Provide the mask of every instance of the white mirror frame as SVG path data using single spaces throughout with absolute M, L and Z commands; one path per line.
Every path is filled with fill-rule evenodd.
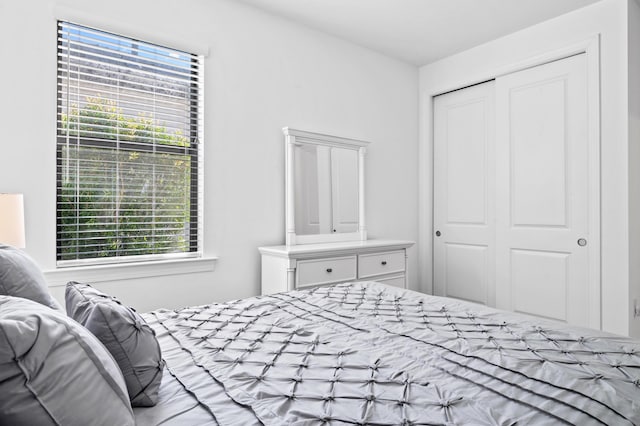
M 286 158 L 285 162 L 286 172 L 285 187 L 286 209 L 286 245 L 307 244 L 352 241 L 365 241 L 367 237 L 365 218 L 364 162 L 367 146 L 369 142 L 294 129 L 286 127 L 282 129 L 285 136 L 285 146 Z M 350 149 L 358 152 L 358 210 L 359 220 L 357 232 L 343 233 L 297 235 L 295 228 L 295 186 L 294 147 L 298 144 L 309 144 Z

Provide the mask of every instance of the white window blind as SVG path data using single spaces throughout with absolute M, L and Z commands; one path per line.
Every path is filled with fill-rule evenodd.
M 144 260 L 199 255 L 201 246 L 202 206 L 202 59 L 196 55 L 65 22 L 58 22 L 57 168 L 57 260 L 59 266 Z

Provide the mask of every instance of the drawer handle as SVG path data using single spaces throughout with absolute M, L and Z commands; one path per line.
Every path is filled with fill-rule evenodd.
M 332 272 L 332 268 L 327 268 L 326 271 L 327 273 L 331 273 Z
M 387 265 L 387 261 L 382 261 L 381 264 L 384 265 L 382 266 Z

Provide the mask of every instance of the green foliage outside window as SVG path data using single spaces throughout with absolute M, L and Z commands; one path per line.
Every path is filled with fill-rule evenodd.
M 191 156 L 189 139 L 179 132 L 157 124 L 151 115 L 127 116 L 112 103 L 97 97 L 91 98 L 80 108 L 74 106 L 61 117 L 63 126 L 69 135 L 60 135 L 66 142 L 60 143 L 58 177 L 61 182 L 58 198 L 58 230 L 59 260 L 172 253 L 189 251 L 191 211 Z

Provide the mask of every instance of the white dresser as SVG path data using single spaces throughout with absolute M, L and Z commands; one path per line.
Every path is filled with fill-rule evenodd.
M 407 249 L 415 243 L 410 241 L 394 240 L 377 240 L 373 240 L 280 246 L 259 247 L 262 259 L 262 294 L 269 294 L 297 289 L 354 281 L 377 281 L 398 287 L 407 288 Z

